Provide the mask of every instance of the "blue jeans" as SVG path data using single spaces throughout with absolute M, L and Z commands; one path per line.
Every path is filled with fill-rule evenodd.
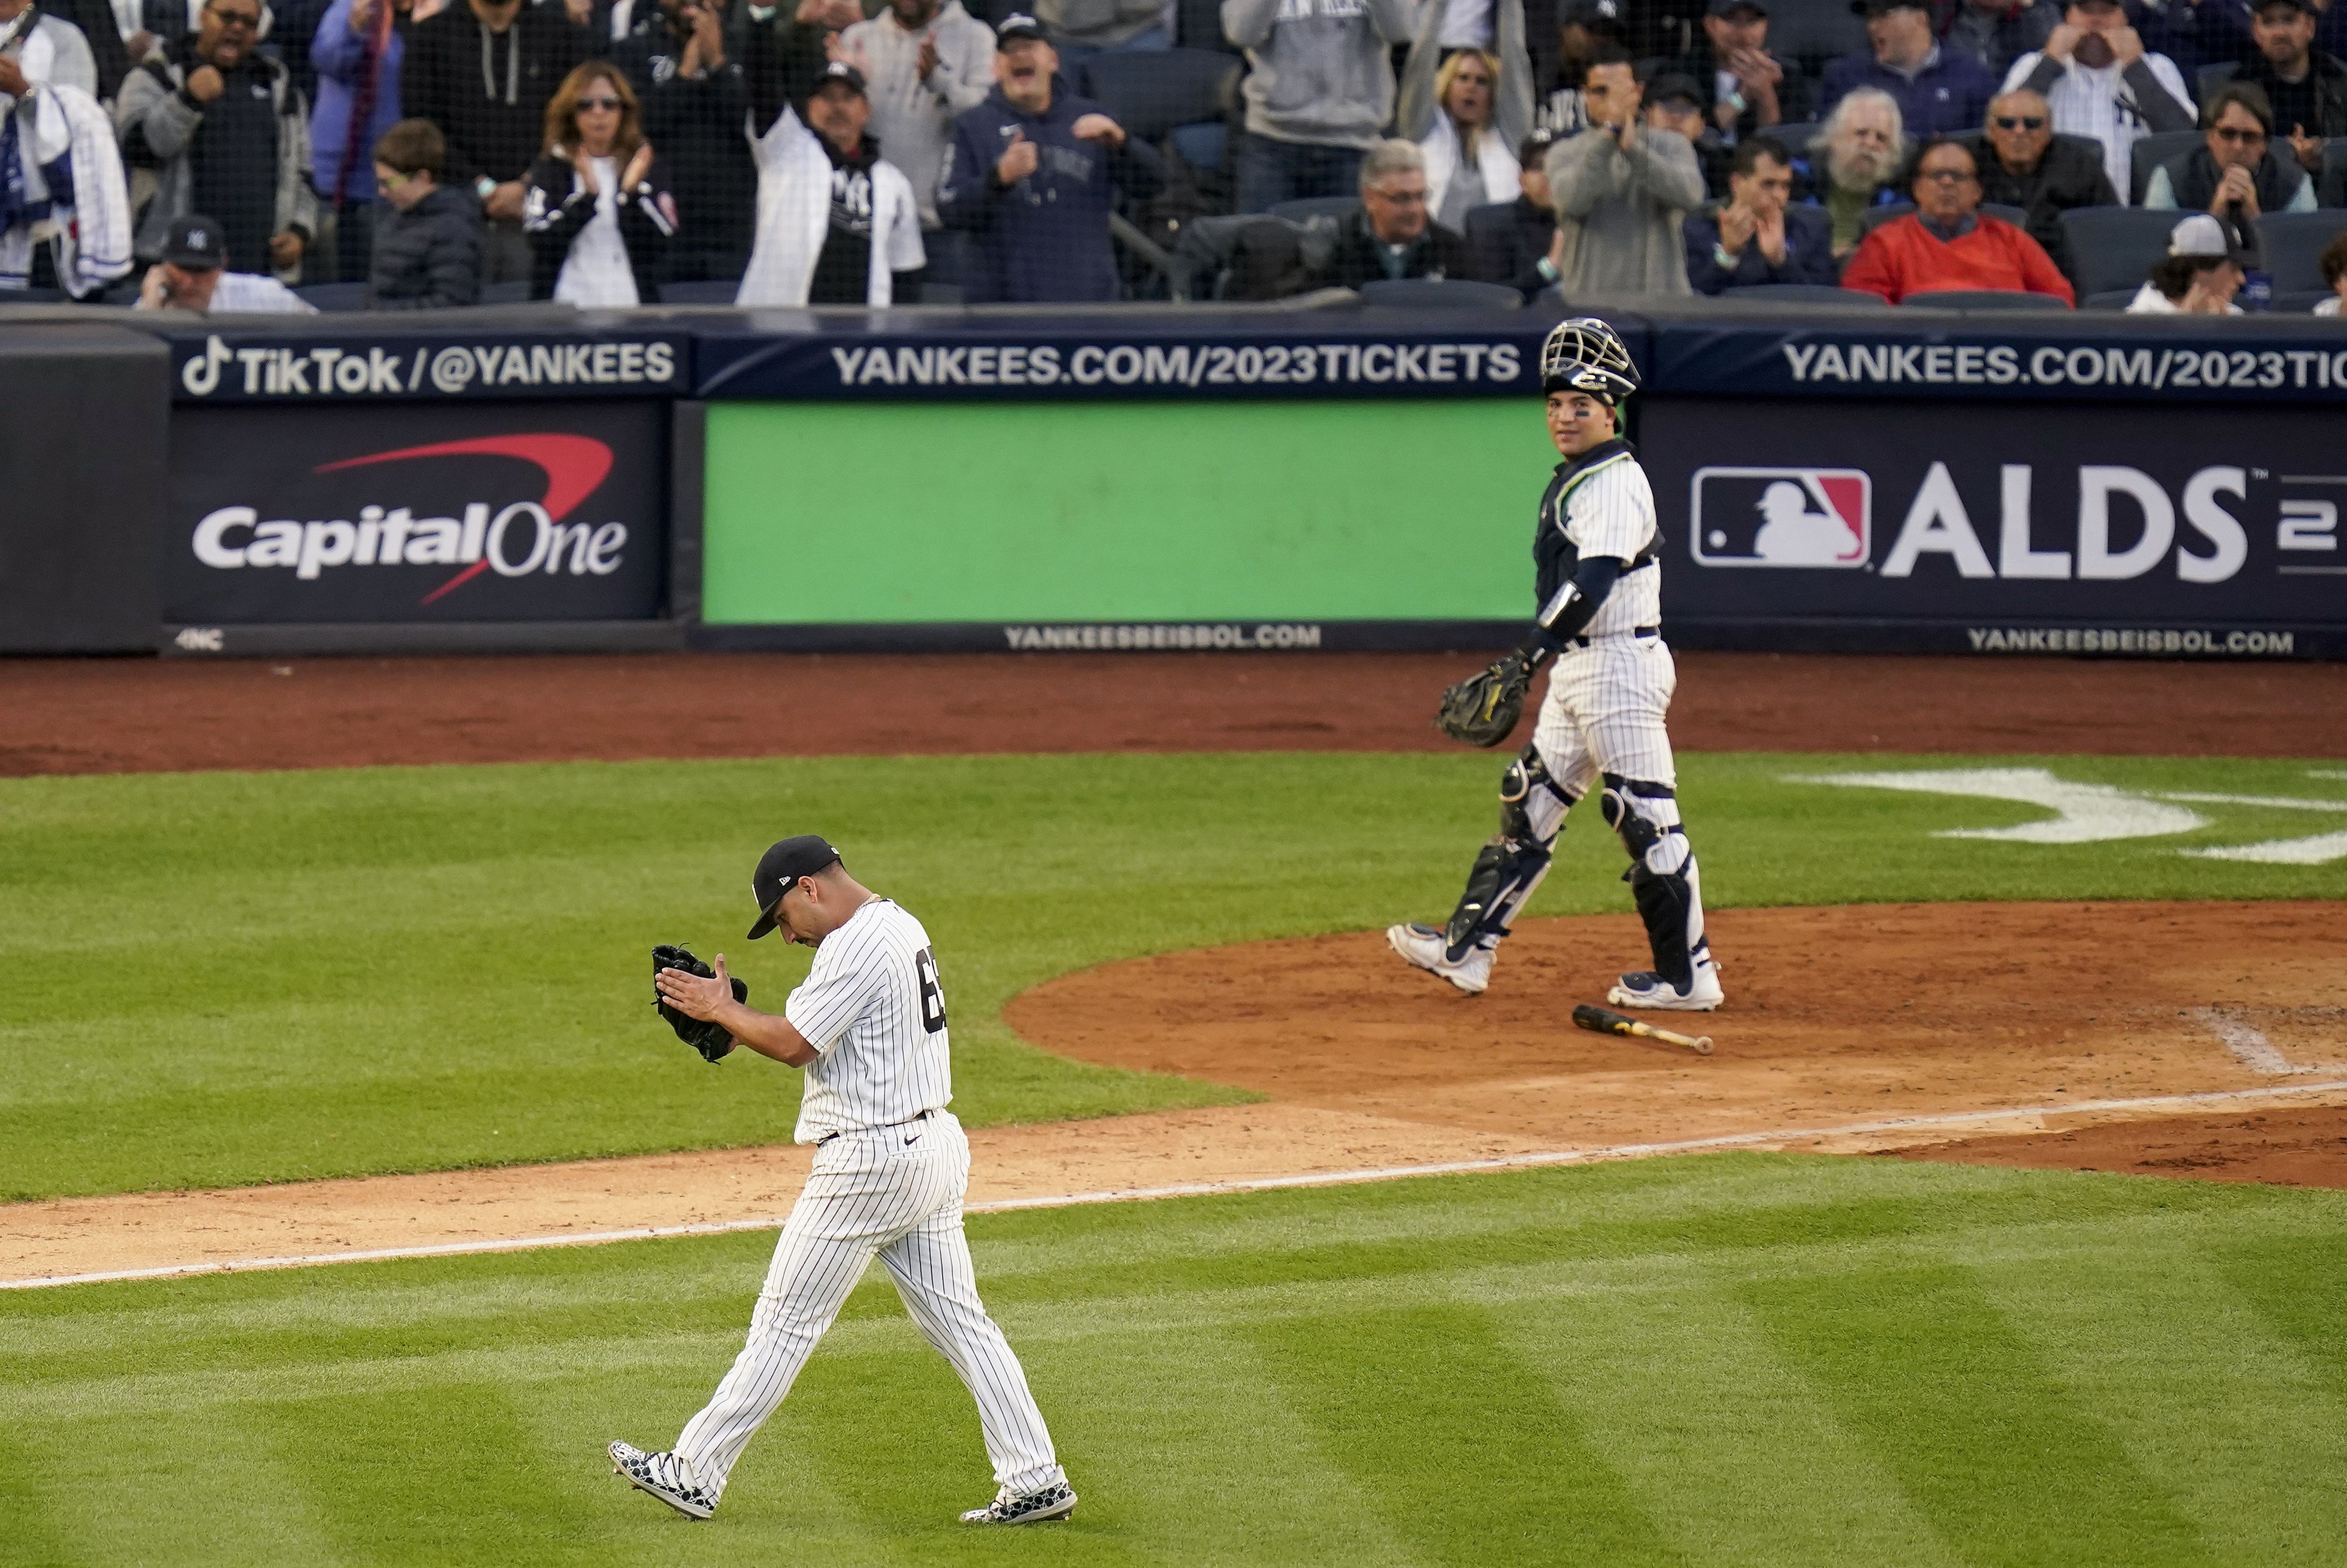
M 1238 212 L 1260 212 L 1281 201 L 1314 197 L 1358 196 L 1358 172 L 1365 152 L 1354 148 L 1285 142 L 1247 132 L 1241 139 L 1235 163 L 1235 202 Z
M 1098 47 L 1070 41 L 1053 41 L 1063 72 L 1071 83 L 1075 81 L 1078 68 L 1083 61 L 1100 54 L 1163 51 L 1174 47 L 1171 29 L 1161 24 L 1151 27 L 1122 44 L 1106 48 Z

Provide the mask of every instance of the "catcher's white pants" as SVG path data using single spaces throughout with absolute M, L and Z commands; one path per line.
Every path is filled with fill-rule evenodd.
M 1023 1494 L 1066 1480 L 1018 1359 L 979 1301 L 961 1215 L 971 1156 L 963 1129 L 952 1114 L 940 1111 L 923 1121 L 844 1133 L 819 1146 L 808 1182 L 785 1224 L 753 1314 L 748 1341 L 706 1407 L 687 1425 L 674 1450 L 694 1482 L 719 1494 L 753 1433 L 773 1413 L 876 1255 L 889 1272 L 911 1317 L 929 1341 L 945 1355 L 974 1397 L 998 1483 Z
M 1676 785 L 1675 764 L 1665 718 L 1676 687 L 1676 666 L 1668 646 L 1658 637 L 1615 635 L 1594 639 L 1585 647 L 1564 649 L 1551 665 L 1546 691 L 1532 739 L 1552 778 L 1576 800 L 1590 793 L 1600 774 Z

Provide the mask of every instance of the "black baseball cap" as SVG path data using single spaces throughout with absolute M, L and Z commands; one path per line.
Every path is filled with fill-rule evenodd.
M 1851 0 L 1850 8 L 1852 14 L 1862 17 L 1881 15 L 1900 9 L 1913 9 L 1930 12 L 1931 6 L 1929 0 Z
M 1767 5 L 1761 0 L 1708 0 L 1706 14 L 1712 16 L 1726 16 L 1746 11 L 1752 12 L 1765 18 L 1769 15 Z
M 1021 39 L 1048 42 L 1048 35 L 1038 20 L 1030 15 L 1014 12 L 1004 17 L 996 29 L 998 50 L 1010 42 Z
M 161 260 L 189 271 L 215 271 L 223 267 L 227 259 L 221 225 L 207 216 L 190 214 L 173 222 L 167 228 Z
M 835 60 L 827 63 L 815 85 L 815 91 L 818 93 L 832 82 L 840 82 L 845 84 L 859 96 L 868 96 L 866 82 L 863 75 L 856 67 L 844 61 Z
M 2285 8 L 2311 15 L 2320 15 L 2319 12 L 2310 0 L 2255 0 L 2250 8 L 2251 15 L 2261 15 L 2267 11 L 2279 8 Z
M 1559 17 L 1560 26 L 1576 23 L 1594 30 L 1610 30 L 1618 36 L 1624 29 L 1621 0 L 1566 0 Z
M 1665 103 L 1674 99 L 1681 99 L 1693 107 L 1701 108 L 1703 101 L 1699 89 L 1692 77 L 1683 74 L 1671 73 L 1658 76 L 1645 87 L 1645 97 L 1649 104 Z
M 803 877 L 816 875 L 841 860 L 838 851 L 819 835 L 805 835 L 787 838 L 773 845 L 763 856 L 753 876 L 753 897 L 762 914 L 747 933 L 747 939 L 759 939 L 777 928 L 776 909 L 783 896 Z

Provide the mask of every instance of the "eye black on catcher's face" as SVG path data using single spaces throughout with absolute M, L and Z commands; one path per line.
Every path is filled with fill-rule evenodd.
M 1559 391 L 1549 394 L 1546 400 L 1546 416 L 1549 432 L 1560 455 L 1569 460 L 1614 437 L 1616 432 L 1615 410 L 1590 394 L 1575 391 Z

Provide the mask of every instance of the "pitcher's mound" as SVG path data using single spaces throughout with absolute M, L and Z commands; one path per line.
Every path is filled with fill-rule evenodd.
M 1589 1148 L 1781 1132 L 1781 1146 L 1884 1147 L 2143 1118 L 2147 1111 L 2090 1103 L 2335 1083 L 2347 1104 L 2347 917 L 2333 902 L 1874 905 L 1717 912 L 1709 924 L 1729 1000 L 1716 1014 L 1649 1014 L 1655 1022 L 1716 1038 L 1715 1056 L 1575 1030 L 1569 1018 L 1575 1002 L 1601 1002 L 1615 971 L 1645 965 L 1643 930 L 1633 915 L 1522 921 L 1485 994 L 1471 998 L 1401 962 L 1377 931 L 1204 949 L 1105 966 L 1058 979 L 1014 999 L 1005 1014 L 1022 1036 L 1049 1050 L 1086 1061 L 1243 1084 L 1277 1099 Z M 2019 1111 L 1995 1120 L 1803 1140 L 1802 1132 L 1961 1113 Z M 2329 1165 L 2347 1185 L 2347 1144 L 2332 1143 Z M 2219 1173 L 2225 1161 L 2161 1167 L 2189 1174 Z M 2106 1135 L 2094 1149 L 2104 1169 L 2116 1158 Z

